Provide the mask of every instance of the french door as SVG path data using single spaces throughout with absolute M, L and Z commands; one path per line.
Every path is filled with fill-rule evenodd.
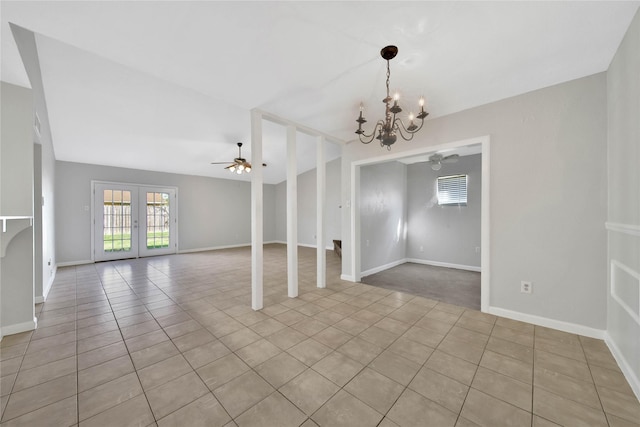
M 177 253 L 176 227 L 177 197 L 175 188 L 151 187 L 126 184 L 94 182 L 94 260 L 100 261 Z

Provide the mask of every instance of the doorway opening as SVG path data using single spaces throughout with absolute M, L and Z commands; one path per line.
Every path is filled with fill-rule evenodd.
M 375 268 L 370 265 L 363 264 L 363 254 L 370 249 L 367 248 L 368 240 L 363 235 L 363 226 L 367 227 L 367 221 L 361 216 L 371 210 L 372 206 L 362 206 L 368 203 L 378 204 L 384 207 L 386 202 L 382 200 L 362 200 L 362 181 L 367 175 L 361 176 L 363 167 L 391 162 L 418 156 L 422 156 L 426 158 L 435 153 L 446 155 L 471 149 L 477 149 L 476 153 L 481 153 L 481 184 L 480 231 L 480 243 L 472 250 L 480 252 L 480 309 L 485 312 L 489 307 L 489 287 L 490 281 L 489 260 L 490 254 L 489 247 L 489 180 L 489 135 L 471 139 L 395 153 L 387 154 L 372 158 L 351 162 L 351 211 L 350 262 L 353 281 L 359 282 L 365 275 L 374 273 Z M 406 218 L 395 222 L 393 233 L 397 236 L 400 243 L 403 235 L 407 232 Z M 394 262 L 380 263 L 380 271 L 394 267 L 408 261 L 405 253 L 404 257 L 395 257 Z M 388 244 L 385 249 L 390 250 Z

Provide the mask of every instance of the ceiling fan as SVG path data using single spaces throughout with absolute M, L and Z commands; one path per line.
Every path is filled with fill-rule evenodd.
M 242 157 L 241 150 L 243 143 L 239 142 L 237 143 L 238 149 L 238 157 L 234 159 L 230 163 L 229 161 L 225 162 L 211 162 L 211 164 L 225 164 L 232 163 L 224 168 L 228 170 L 232 173 L 235 173 L 239 175 L 243 173 L 248 173 L 251 171 L 252 167 L 251 163 L 247 162 L 247 160 Z M 261 165 L 266 166 L 266 164 L 264 163 Z
M 454 154 L 447 156 L 443 156 L 439 153 L 435 153 L 429 157 L 429 162 L 431 166 L 432 170 L 437 171 L 441 169 L 443 163 L 453 163 L 457 162 L 459 158 L 459 154 Z

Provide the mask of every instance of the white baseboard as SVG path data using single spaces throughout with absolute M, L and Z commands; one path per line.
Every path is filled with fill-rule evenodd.
M 464 270 L 477 272 L 481 272 L 481 267 L 477 266 L 462 265 L 458 264 L 448 263 L 436 261 L 426 260 L 414 258 L 408 258 L 404 261 L 413 263 L 429 265 L 434 266 L 450 268 Z
M 34 303 L 37 304 L 44 303 L 46 299 L 44 296 L 36 296 L 34 299 Z
M 412 258 L 404 258 L 399 260 L 377 267 L 361 272 L 361 277 L 363 277 L 383 271 L 408 262 L 413 263 L 436 266 L 457 269 L 477 272 L 481 272 L 481 267 L 471 266 L 449 263 Z
M 56 266 L 56 270 L 60 267 L 76 266 L 79 265 L 93 264 L 95 262 L 92 260 L 76 260 L 78 261 L 61 262 L 57 263 Z
M 354 276 L 350 275 L 341 274 L 340 279 L 345 281 L 356 282 Z
M 0 333 L 2 337 L 19 333 L 34 330 L 37 328 L 37 318 L 34 316 L 33 321 L 29 321 L 7 326 L 2 326 Z
M 189 249 L 182 250 L 178 251 L 178 254 L 182 254 L 200 252 L 211 251 L 216 250 L 227 249 L 252 246 L 251 245 L 251 243 L 242 243 L 244 244 L 229 245 L 209 247 Z
M 298 246 L 311 248 L 316 249 L 317 247 L 317 245 L 307 244 L 302 243 L 298 243 Z M 285 241 L 276 240 L 268 243 L 275 243 L 280 244 L 287 245 L 287 242 Z M 334 248 L 332 245 L 330 246 L 326 246 L 325 249 L 328 250 L 333 250 Z
M 525 322 L 566 332 L 598 339 L 604 339 L 606 331 L 582 325 L 543 317 L 490 306 L 487 312 L 498 316 Z
M 606 330 L 604 340 L 611 352 L 622 372 L 625 377 L 630 385 L 636 396 L 640 401 L 640 380 L 633 370 L 615 342 Z
M 250 247 L 252 243 L 243 243 L 245 244 L 230 245 L 210 247 L 190 249 L 182 250 L 178 251 L 178 254 L 184 254 L 189 253 L 202 252 L 216 250 L 236 248 L 243 247 Z M 272 241 L 264 241 L 262 245 L 273 244 L 287 244 L 285 242 L 274 240 Z
M 406 263 L 408 261 L 405 259 L 400 259 L 381 266 L 375 267 L 361 272 L 361 277 L 363 277 L 380 272 L 399 265 Z

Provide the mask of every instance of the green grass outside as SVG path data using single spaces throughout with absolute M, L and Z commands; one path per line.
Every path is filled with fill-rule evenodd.
M 131 251 L 131 234 L 122 234 L 107 235 L 103 236 L 104 250 L 106 252 Z M 165 232 L 147 233 L 147 249 L 165 248 L 169 246 L 169 231 Z
M 169 232 L 167 231 L 165 232 L 147 233 L 147 249 L 160 248 L 165 248 L 169 246 Z

